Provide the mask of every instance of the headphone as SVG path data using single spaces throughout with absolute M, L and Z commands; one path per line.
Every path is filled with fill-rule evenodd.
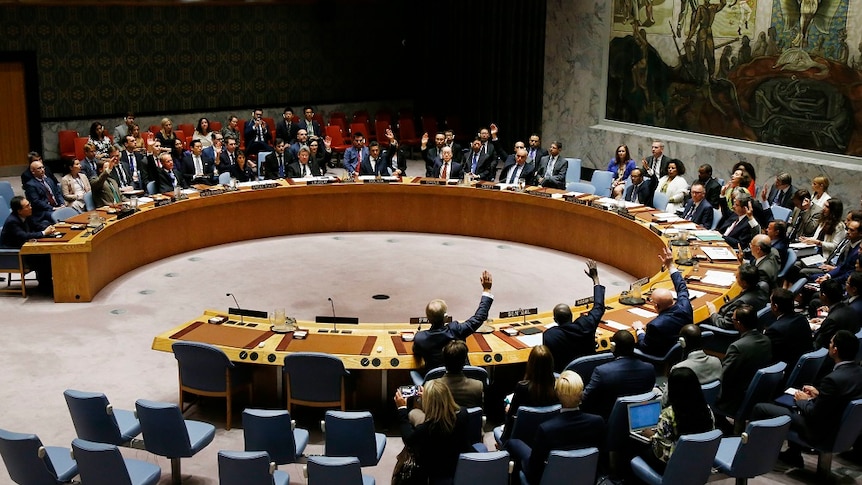
M 611 352 L 615 352 L 616 345 L 615 341 L 611 340 L 610 341 L 609 345 Z
M 686 341 L 684 337 L 682 336 L 681 335 L 678 339 L 678 342 L 681 348 L 684 349 L 686 348 Z

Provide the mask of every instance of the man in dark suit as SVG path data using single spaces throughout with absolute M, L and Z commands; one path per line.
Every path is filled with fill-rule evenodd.
M 770 403 L 761 403 L 756 405 L 752 414 L 752 421 L 779 416 L 789 416 L 791 420 L 791 429 L 816 446 L 824 446 L 834 439 L 848 403 L 853 400 L 862 398 L 862 368 L 854 362 L 859 346 L 859 341 L 853 334 L 845 330 L 841 330 L 832 337 L 828 344 L 828 356 L 834 363 L 834 369 L 822 379 L 817 387 L 806 385 L 794 394 L 796 409 L 790 409 Z M 802 448 L 789 441 L 787 450 L 779 454 L 779 459 L 785 463 L 794 467 L 801 468 L 805 465 L 801 454 Z
M 814 334 L 814 348 L 825 348 L 834 334 L 839 330 L 847 330 L 854 334 L 860 330 L 860 319 L 855 310 L 843 301 L 844 285 L 838 280 L 827 280 L 820 284 L 820 303 L 828 308 L 828 315 L 822 321 L 818 318 L 812 319 L 812 323 L 820 323 L 819 327 Z
M 537 166 L 535 181 L 535 185 L 545 187 L 565 190 L 566 186 L 566 175 L 568 167 L 568 161 L 560 156 L 560 152 L 562 148 L 562 142 L 555 141 L 550 144 L 549 154 L 541 158 Z
M 479 380 L 466 377 L 463 372 L 464 366 L 468 359 L 468 348 L 465 342 L 459 339 L 448 342 L 443 349 L 443 360 L 446 373 L 439 379 L 448 386 L 456 403 L 460 407 L 483 407 L 483 399 L 484 383 Z
M 733 317 L 734 311 L 742 305 L 749 305 L 757 309 L 763 308 L 768 300 L 768 293 L 758 285 L 759 279 L 759 274 L 757 269 L 754 265 L 747 263 L 743 263 L 736 269 L 736 281 L 742 290 L 739 295 L 727 302 L 716 312 L 715 307 L 711 302 L 707 302 L 707 306 L 710 311 L 710 316 L 707 322 L 718 327 L 728 329 L 734 329 Z
M 656 181 L 661 177 L 667 175 L 667 166 L 670 161 L 669 157 L 663 153 L 664 143 L 658 140 L 654 140 L 652 143 L 651 148 L 652 155 L 643 159 L 642 160 L 642 166 L 647 176 Z
M 527 161 L 527 151 L 523 148 L 519 148 L 514 155 L 512 163 L 507 162 L 502 169 L 499 178 L 499 182 L 509 184 L 517 184 L 520 178 L 528 181 L 532 180 L 535 169 L 535 163 Z
M 0 230 L 0 247 L 7 248 L 20 249 L 28 240 L 40 238 L 52 234 L 56 231 L 53 225 L 41 223 L 32 219 L 32 205 L 24 196 L 14 196 L 10 201 L 11 212 Z M 26 255 L 27 265 L 35 271 L 40 288 L 48 292 L 52 291 L 50 255 Z
M 213 131 L 211 135 L 212 145 L 206 148 L 202 151 L 202 157 L 210 163 L 217 169 L 221 159 L 221 155 L 224 150 L 224 136 L 219 132 Z M 218 174 L 214 172 L 216 178 Z
M 584 384 L 580 376 L 572 371 L 564 371 L 556 381 L 555 390 L 562 407 L 560 414 L 542 423 L 537 430 L 532 442 L 526 442 L 519 439 L 513 439 L 506 442 L 506 449 L 511 453 L 514 460 L 520 463 L 529 484 L 539 484 L 549 455 L 552 450 L 573 450 L 594 447 L 604 451 L 606 439 L 606 422 L 599 416 L 582 411 L 580 406 L 584 393 Z M 577 477 L 585 483 L 594 483 L 596 477 Z
M 96 146 L 91 143 L 87 143 L 83 146 L 84 158 L 81 162 L 82 170 L 87 177 L 87 178 L 91 178 L 97 175 L 102 162 L 99 156 L 97 156 Z
M 160 157 L 161 167 L 157 171 L 157 175 L 156 192 L 162 194 L 173 193 L 176 187 L 189 188 L 181 172 L 175 166 L 169 153 L 163 153 Z
M 407 156 L 403 149 L 401 149 L 391 129 L 387 129 L 385 135 L 389 141 L 389 148 L 382 153 L 382 162 L 379 172 L 381 176 L 402 176 L 406 175 L 407 163 Z
M 792 197 L 794 208 L 789 222 L 788 239 L 794 241 L 803 236 L 808 237 L 812 236 L 819 224 L 819 220 L 821 216 L 822 206 L 811 202 L 811 193 L 805 189 L 799 189 Z
M 772 292 L 770 306 L 771 315 L 774 320 L 768 323 L 764 334 L 771 341 L 773 362 L 785 362 L 790 370 L 794 367 L 801 355 L 813 349 L 813 340 L 810 327 L 804 315 L 794 312 L 794 296 L 788 289 L 778 288 Z
M 298 130 L 305 130 L 309 140 L 317 138 L 322 138 L 324 135 L 323 131 L 319 123 L 313 119 L 314 115 L 314 109 L 310 106 L 305 106 L 303 110 L 304 114 L 304 118 L 299 123 Z
M 490 292 L 492 285 L 492 275 L 485 270 L 480 279 L 483 291 L 479 306 L 473 316 L 463 323 L 453 321 L 447 324 L 445 322 L 448 308 L 445 301 L 438 299 L 432 300 L 426 307 L 426 316 L 431 325 L 429 330 L 417 332 L 413 342 L 413 354 L 423 361 L 423 373 L 443 365 L 442 351 L 446 344 L 453 340 L 464 340 L 482 325 L 486 320 L 493 301 L 493 296 Z
M 448 179 L 459 179 L 463 177 L 462 165 L 454 160 L 452 150 L 448 147 L 444 147 L 441 151 L 442 160 L 438 160 L 432 168 L 432 177 Z
M 200 184 L 207 185 L 212 185 L 218 182 L 213 177 L 214 168 L 211 161 L 206 160 L 202 155 L 203 148 L 201 140 L 192 140 L 190 144 L 191 152 L 183 157 L 182 164 L 182 172 L 186 185 Z
M 304 178 L 317 176 L 321 175 L 320 167 L 317 166 L 316 161 L 311 159 L 310 153 L 310 149 L 306 147 L 301 147 L 296 160 L 289 165 L 287 169 L 287 178 Z
M 217 163 L 218 167 L 219 173 L 230 172 L 230 167 L 236 164 L 236 154 L 239 146 L 237 139 L 230 135 L 225 136 L 225 149 L 221 151 L 221 154 Z
M 761 201 L 764 208 L 768 208 L 775 205 L 791 209 L 794 207 L 792 197 L 796 191 L 796 188 L 792 186 L 792 179 L 790 174 L 783 172 L 776 176 L 774 185 L 770 188 L 768 182 L 760 192 Z
M 496 159 L 492 159 L 487 153 L 481 152 L 482 144 L 480 139 L 476 137 L 471 144 L 471 148 L 464 158 L 464 162 L 463 169 L 467 172 L 472 174 L 480 180 L 487 181 L 492 181 L 496 173 Z
M 652 205 L 652 193 L 650 190 L 649 183 L 646 182 L 643 177 L 643 170 L 635 168 L 631 171 L 630 178 L 632 183 L 626 190 L 624 194 L 624 200 L 631 202 L 639 203 L 648 206 Z
M 559 304 L 553 309 L 554 321 L 558 324 L 544 332 L 542 336 L 543 344 L 548 347 L 554 358 L 555 372 L 560 372 L 573 360 L 578 357 L 595 354 L 595 333 L 605 310 L 604 300 L 605 292 L 605 287 L 600 284 L 596 264 L 594 260 L 588 260 L 586 274 L 593 280 L 593 308 L 585 315 L 578 317 L 574 322 L 571 307 L 566 304 Z
M 847 305 L 855 311 L 860 319 L 862 319 L 862 272 L 857 270 L 849 275 L 846 281 L 845 290 L 848 297 L 846 301 Z
M 28 153 L 28 162 L 27 167 L 22 173 L 20 177 L 22 186 L 34 178 L 29 168 L 30 164 L 36 161 L 43 161 L 41 156 L 38 152 L 32 151 Z M 45 166 L 45 176 L 57 181 L 56 177 L 50 169 L 49 167 Z
M 655 386 L 655 368 L 650 364 L 642 361 L 634 356 L 635 339 L 628 330 L 619 330 L 611 337 L 612 347 L 615 358 L 613 361 L 603 364 L 595 368 L 584 392 L 582 408 L 585 412 L 601 415 L 606 421 L 610 414 L 615 402 L 618 397 L 648 392 Z
M 53 179 L 45 175 L 45 170 L 44 163 L 40 160 L 30 163 L 30 171 L 34 178 L 30 180 L 23 186 L 25 196 L 32 206 L 32 218 L 37 225 L 46 226 L 53 224 L 52 212 L 66 206 L 59 184 Z
M 706 192 L 704 187 L 700 182 L 695 182 L 690 189 L 691 198 L 686 204 L 682 210 L 682 218 L 700 225 L 709 230 L 712 226 L 714 214 L 712 205 L 705 198 Z
M 788 226 L 786 222 L 781 220 L 774 220 L 767 225 L 766 234 L 770 239 L 770 243 L 772 247 L 779 254 L 780 267 L 782 268 L 787 261 L 789 246 L 789 242 L 787 238 L 787 230 Z
M 267 123 L 262 117 L 262 109 L 255 109 L 252 118 L 246 122 L 244 129 L 245 151 L 247 157 L 255 156 L 262 151 L 274 151 L 271 145 L 272 139 L 272 135 L 269 127 Z
M 448 129 L 443 132 L 444 134 L 444 145 L 450 147 L 453 153 L 453 160 L 454 160 L 460 163 L 462 159 L 462 149 L 459 143 L 456 142 L 454 136 L 454 130 Z
M 275 142 L 274 151 L 267 155 L 264 161 L 264 179 L 274 180 L 286 177 L 288 168 L 294 161 L 293 155 L 287 150 L 285 139 L 277 138 Z
M 441 159 L 441 151 L 445 144 L 445 137 L 442 132 L 435 134 L 435 147 L 427 147 L 429 138 L 428 133 L 424 133 L 422 137 L 420 146 L 422 157 L 425 162 L 426 171 L 425 176 L 428 177 L 432 177 L 432 170 L 436 162 Z
M 291 107 L 286 107 L 284 110 L 282 119 L 276 123 L 276 138 L 282 139 L 285 143 L 290 144 L 295 140 L 298 129 L 298 123 L 294 123 L 293 118 L 294 115 Z
M 130 175 L 132 187 L 137 190 L 145 190 L 147 185 L 149 173 L 143 160 L 143 156 L 135 151 L 136 146 L 135 137 L 126 135 L 123 141 L 123 149 L 120 153 L 120 161 L 125 171 Z
M 384 161 L 381 156 L 381 147 L 377 141 L 372 141 L 369 145 L 368 149 L 369 153 L 369 156 L 363 160 L 359 168 L 359 175 L 366 175 L 382 176 L 381 172 L 385 170 L 386 166 Z
M 498 130 L 495 124 L 491 123 L 489 128 L 482 127 L 478 132 L 477 137 L 480 141 L 481 145 L 480 149 L 480 153 L 487 155 L 491 159 L 495 160 L 500 157 L 496 152 L 495 145 L 492 141 L 492 133 L 496 134 Z
M 689 298 L 687 286 L 679 270 L 675 268 L 673 252 L 665 247 L 659 257 L 663 264 L 668 270 L 677 294 L 676 303 L 674 303 L 673 295 L 668 289 L 662 288 L 655 289 L 651 294 L 651 298 L 655 312 L 659 314 L 646 325 L 639 321 L 635 321 L 632 326 L 637 331 L 638 347 L 642 352 L 652 355 L 664 355 L 677 341 L 680 330 L 686 325 L 693 323 L 693 310 Z
M 529 145 L 528 150 L 528 161 L 536 161 L 541 160 L 542 157 L 548 154 L 546 150 L 541 147 L 541 138 L 536 132 L 530 135 L 528 141 Z
M 777 276 L 781 268 L 781 263 L 778 251 L 773 249 L 768 235 L 764 234 L 758 234 L 753 237 L 750 243 L 751 259 L 758 270 L 760 281 L 768 285 L 770 290 L 776 286 Z
M 705 187 L 705 191 L 706 199 L 712 207 L 719 207 L 721 202 L 721 185 L 713 176 L 713 167 L 709 164 L 702 164 L 698 169 L 698 182 Z
M 716 402 L 716 406 L 724 415 L 732 416 L 738 411 L 751 381 L 758 370 L 767 366 L 772 362 L 772 353 L 770 340 L 757 330 L 758 323 L 757 310 L 749 305 L 741 305 L 734 311 L 733 322 L 741 335 L 739 339 L 730 344 L 722 364 L 722 386 L 719 397 Z M 717 426 L 721 425 L 723 429 L 728 429 L 727 420 L 717 419 Z
M 725 218 L 724 222 L 716 229 L 724 235 L 725 242 L 733 248 L 742 247 L 743 249 L 747 248 L 753 236 L 760 233 L 760 226 L 754 216 L 753 202 L 751 196 L 746 192 L 744 193 L 740 192 L 736 197 L 733 204 L 733 212 L 730 217 Z

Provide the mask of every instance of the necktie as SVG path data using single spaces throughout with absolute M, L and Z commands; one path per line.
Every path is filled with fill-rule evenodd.
M 693 219 L 692 218 L 693 212 L 694 212 L 696 208 L 696 204 L 692 204 L 686 212 L 685 216 L 684 214 L 684 219 L 689 220 Z
M 632 190 L 630 198 L 630 202 L 638 202 L 638 191 L 640 184 L 638 184 L 632 186 Z
M 778 202 L 781 197 L 783 191 L 777 190 L 773 199 L 771 203 L 771 205 L 778 205 Z
M 283 155 L 281 154 L 278 155 L 279 172 L 279 176 L 280 178 L 284 178 L 284 174 Z
M 357 152 L 357 164 L 355 170 L 356 172 L 360 171 L 361 167 L 361 162 L 362 160 L 361 155 L 362 157 L 362 152 L 363 151 L 359 150 Z
M 114 187 L 114 185 L 109 181 L 105 183 L 109 186 L 109 187 L 111 191 L 114 202 L 115 203 L 119 203 L 120 199 L 119 195 Z
M 803 212 L 799 209 L 795 209 L 795 216 L 796 216 L 793 220 L 792 227 L 789 233 L 788 239 L 793 242 L 797 237 L 800 225 L 803 217 Z
M 732 223 L 724 233 L 724 236 L 728 236 L 732 232 L 739 222 L 740 220 L 738 217 L 737 220 Z
M 508 183 L 513 184 L 517 181 L 516 176 L 519 168 L 520 167 L 516 164 L 512 166 Z
M 535 149 L 531 149 L 529 154 L 529 158 L 532 159 L 536 158 L 535 157 Z
M 849 240 L 845 237 L 833 251 L 829 258 L 829 264 L 834 265 L 838 265 L 843 262 L 844 257 L 846 256 L 845 251 L 848 245 Z
M 45 178 L 44 177 L 41 181 L 45 189 L 47 196 L 48 199 L 51 206 L 54 207 L 57 205 L 54 196 L 52 189 Z
M 203 174 L 203 168 L 200 157 L 195 155 L 194 159 L 195 165 L 195 174 Z
M 177 185 L 176 183 L 176 179 L 172 169 L 168 173 L 172 183 L 172 185 L 175 189 Z
M 553 175 L 553 168 L 555 164 L 556 157 L 552 157 L 549 162 L 547 168 L 545 172 L 545 178 L 549 177 Z
M 301 177 L 304 178 L 307 176 L 307 165 L 303 164 L 301 166 L 302 168 L 301 173 Z
M 130 168 L 131 172 L 133 173 L 137 171 L 133 154 L 132 153 L 128 153 L 128 161 Z
M 654 158 L 653 167 L 652 171 L 654 175 L 654 176 L 659 177 L 660 175 L 660 163 L 661 157 L 659 156 Z
M 121 164 L 117 164 L 117 170 L 119 177 L 121 186 L 125 186 L 128 185 L 127 182 L 127 178 L 124 170 Z
M 444 162 L 441 174 L 441 178 L 443 179 L 447 179 L 448 177 L 448 166 L 449 162 Z
M 472 167 L 471 173 L 476 173 L 477 169 L 478 159 L 478 154 L 474 154 L 473 158 Z
M 235 162 L 235 157 L 233 153 L 231 153 L 229 154 L 230 164 L 233 165 L 237 162 Z

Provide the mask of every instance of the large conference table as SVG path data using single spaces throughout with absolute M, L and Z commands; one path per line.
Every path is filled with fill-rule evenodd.
M 654 222 L 655 210 L 645 207 L 632 208 L 628 218 L 592 205 L 597 197 L 583 194 L 562 198 L 562 191 L 530 188 L 524 193 L 463 186 L 422 184 L 417 177 L 394 183 L 354 183 L 318 185 L 279 180 L 276 187 L 255 190 L 247 189 L 204 197 L 195 194 L 162 207 L 145 204 L 140 211 L 119 221 L 102 211 L 108 222 L 95 236 L 65 227 L 63 240 L 32 242 L 21 248 L 24 254 L 50 254 L 53 267 L 55 300 L 59 302 L 87 302 L 118 276 L 144 265 L 179 253 L 231 242 L 286 235 L 354 231 L 408 232 L 461 235 L 516 242 L 559 250 L 600 261 L 647 280 L 642 289 L 646 292 L 658 287 L 673 288 L 667 272 L 661 272 L 657 255 L 669 242 L 662 234 L 670 225 Z M 232 361 L 279 366 L 288 353 L 313 350 L 338 355 L 349 369 L 385 370 L 418 368 L 411 350 L 412 342 L 402 340 L 402 333 L 417 330 L 410 322 L 351 325 L 348 333 L 332 333 L 332 325 L 300 321 L 297 326 L 310 332 L 303 341 L 272 332 L 268 320 L 229 315 L 223 310 L 203 310 L 202 314 L 154 337 L 153 349 L 170 353 L 172 342 L 183 340 L 207 342 L 222 348 Z M 471 336 L 468 341 L 470 363 L 486 366 L 524 362 L 539 335 L 509 337 L 499 329 L 513 326 L 518 330 L 544 331 L 553 318 L 549 307 L 527 317 L 494 318 L 494 333 Z M 607 299 L 608 309 L 596 335 L 598 351 L 609 350 L 609 337 L 619 328 L 629 329 L 635 320 L 649 322 L 649 318 L 631 313 L 632 307 L 620 304 L 616 295 Z M 708 318 L 707 301 L 718 307 L 740 292 L 736 284 L 720 286 L 691 281 L 688 287 L 703 293 L 693 301 L 696 323 Z M 696 275 L 710 271 L 733 273 L 737 261 L 712 261 L 704 257 L 701 246 L 723 247 L 723 242 L 692 242 L 692 254 L 703 257 Z M 212 316 L 229 316 L 230 322 L 217 325 L 206 323 Z M 576 315 L 589 309 L 588 301 L 572 309 Z M 680 268 L 687 277 L 695 275 L 692 266 Z M 398 207 L 398 217 L 393 217 L 392 207 Z

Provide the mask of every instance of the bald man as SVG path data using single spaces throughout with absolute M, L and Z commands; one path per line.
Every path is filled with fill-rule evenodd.
M 480 279 L 483 290 L 479 306 L 474 315 L 462 323 L 453 320 L 450 324 L 445 323 L 448 308 L 446 302 L 441 299 L 432 300 L 426 307 L 426 315 L 431 325 L 430 330 L 418 332 L 415 336 L 413 344 L 413 355 L 424 362 L 424 372 L 444 365 L 443 358 L 443 349 L 451 340 L 464 340 L 481 326 L 486 320 L 494 297 L 490 292 L 492 285 L 492 275 L 485 270 Z
M 595 261 L 587 260 L 585 273 L 593 280 L 593 308 L 585 315 L 580 316 L 574 322 L 570 305 L 562 303 L 557 305 L 553 310 L 554 320 L 558 325 L 543 333 L 543 344 L 549 348 L 554 358 L 554 364 L 555 372 L 560 372 L 574 359 L 581 356 L 594 354 L 596 349 L 595 333 L 605 311 L 605 287 L 600 284 Z
M 528 160 L 528 153 L 526 149 L 522 148 L 516 150 L 514 159 L 511 163 L 507 162 L 502 169 L 499 178 L 499 182 L 510 184 L 517 184 L 519 179 L 525 179 L 529 184 L 532 180 L 536 170 L 536 162 L 533 160 Z
M 658 315 L 646 325 L 639 321 L 635 321 L 632 326 L 637 331 L 637 348 L 647 354 L 660 356 L 665 354 L 677 341 L 680 330 L 686 325 L 693 323 L 693 309 L 690 302 L 687 286 L 680 272 L 674 265 L 673 251 L 665 247 L 659 256 L 664 268 L 668 268 L 677 296 L 676 304 L 670 290 L 662 288 L 657 289 L 652 292 L 651 297 L 654 309 Z
M 753 237 L 750 244 L 751 254 L 754 259 L 754 264 L 758 271 L 760 281 L 765 282 L 770 290 L 776 286 L 777 276 L 781 268 L 780 257 L 778 251 L 772 248 L 771 238 L 765 234 L 759 234 Z
M 440 154 L 440 159 L 436 160 L 431 172 L 432 177 L 450 179 L 459 179 L 463 177 L 463 172 L 461 163 L 455 161 L 455 155 L 450 147 L 442 147 Z

